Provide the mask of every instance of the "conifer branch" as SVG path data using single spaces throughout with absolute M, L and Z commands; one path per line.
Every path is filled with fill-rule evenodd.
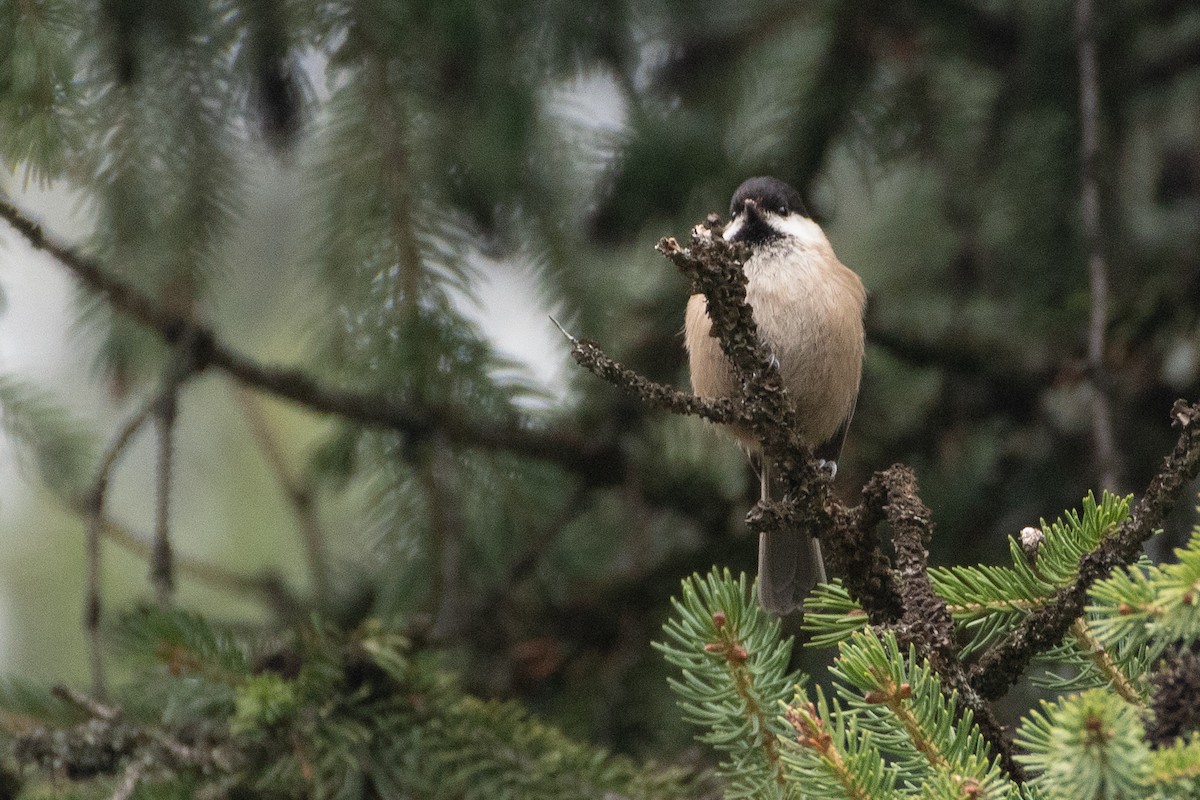
M 820 709 L 811 701 L 797 698 L 785 710 L 785 719 L 794 731 L 794 738 L 790 741 L 796 752 L 792 760 L 801 761 L 805 755 L 816 755 L 837 786 L 848 800 L 881 800 L 881 795 L 874 793 L 864 786 L 858 770 L 862 769 L 861 764 L 854 764 L 840 751 L 837 733 L 826 721 L 829 709 L 824 703 Z M 878 759 L 878 753 L 869 753 Z
M 1022 674 L 1033 657 L 1058 644 L 1084 610 L 1088 593 L 1094 583 L 1108 576 L 1115 569 L 1132 563 L 1137 557 L 1143 544 L 1158 528 L 1166 516 L 1174 507 L 1184 489 L 1200 472 L 1200 403 L 1190 405 L 1179 399 L 1172 409 L 1172 426 L 1181 431 L 1175 447 L 1127 519 L 1117 530 L 1081 559 L 1077 576 L 1072 584 L 1057 591 L 1053 602 L 1029 615 L 1020 626 L 984 655 L 971 671 L 971 683 L 985 698 L 994 699 L 1002 695 Z
M 198 771 L 212 773 L 230 774 L 243 762 L 242 755 L 229 741 L 192 745 L 183 742 L 175 731 L 156 725 L 137 725 L 126 719 L 121 709 L 64 686 L 55 686 L 52 695 L 83 711 L 89 719 L 67 730 L 54 730 L 37 727 L 17 737 L 13 753 L 19 762 L 38 765 L 49 771 L 76 779 L 88 778 L 104 774 L 117 774 L 123 765 L 141 761 L 166 771 Z
M 694 415 L 718 424 L 748 424 L 749 418 L 744 410 L 731 400 L 702 398 L 650 380 L 623 365 L 606 354 L 595 342 L 585 339 L 576 339 L 568 335 L 571 345 L 570 355 L 580 365 L 593 374 L 636 397 L 650 408 L 683 415 Z
M 740 638 L 738 632 L 725 624 L 725 617 L 714 614 L 714 626 L 717 631 L 717 640 L 706 645 L 705 650 L 722 658 L 742 707 L 746 722 L 751 730 L 770 731 L 773 726 L 771 721 L 774 716 L 774 709 L 764 708 L 755 683 L 757 678 L 747 663 L 749 656 L 746 644 Z M 763 736 L 761 743 L 769 769 L 773 774 L 775 782 L 781 786 L 785 784 L 777 738 L 769 733 Z
M 1143 704 L 1143 699 L 1111 654 L 1092 633 L 1084 616 L 1075 620 L 1071 627 L 1071 632 L 1079 649 L 1096 667 L 1114 690 L 1127 702 L 1139 705 Z
M 478 419 L 464 409 L 407 402 L 386 394 L 354 392 L 324 383 L 306 370 L 262 364 L 224 343 L 213 329 L 175 313 L 106 270 L 96 261 L 54 240 L 16 206 L 0 198 L 0 215 L 32 246 L 53 256 L 88 288 L 103 295 L 117 309 L 155 332 L 165 343 L 176 345 L 190 328 L 194 337 L 189 346 L 197 372 L 213 366 L 245 385 L 295 403 L 317 413 L 334 415 L 371 427 L 388 429 L 420 438 L 433 429 L 442 432 L 450 442 L 466 447 L 507 452 L 519 456 L 552 463 L 597 483 L 612 482 L 625 458 L 615 442 L 584 438 L 571 429 L 541 430 L 516 420 L 505 426 Z
M 938 674 L 943 692 L 957 694 L 963 705 L 954 709 L 959 717 L 967 707 L 973 712 L 975 722 L 999 756 L 1006 772 L 1017 782 L 1024 781 L 1024 771 L 1013 758 L 1012 745 L 988 704 L 970 684 L 958 653 L 952 616 L 944 599 L 935 590 L 928 571 L 928 546 L 933 534 L 932 514 L 919 498 L 915 476 L 909 466 L 895 465 L 884 472 L 876 474 L 864 489 L 864 493 L 883 508 L 892 533 L 896 554 L 896 570 L 903 607 L 903 615 L 895 628 L 901 644 L 912 644 Z
M 1145 741 L 1140 707 L 1121 700 L 1105 689 L 1093 689 L 1082 693 L 1060 698 L 1054 703 L 1043 701 L 1041 711 L 1033 711 L 1022 724 L 1017 742 L 1026 750 L 1019 759 L 1038 774 L 1033 783 L 1049 797 L 1183 797 L 1183 794 L 1157 795 L 1146 784 L 1152 777 L 1146 766 L 1151 754 Z
M 669 641 L 654 644 L 669 661 L 681 669 L 681 679 L 668 679 L 679 698 L 686 717 L 705 731 L 697 737 L 729 757 L 721 765 L 721 772 L 731 783 L 726 797 L 749 798 L 787 798 L 788 794 L 778 735 L 785 731 L 774 708 L 789 697 L 797 677 L 786 670 L 793 640 L 780 637 L 780 620 L 760 608 L 744 574 L 734 579 L 727 569 L 722 573 L 715 569 L 702 579 L 698 574 L 682 581 L 682 598 L 671 598 L 676 614 L 662 627 Z

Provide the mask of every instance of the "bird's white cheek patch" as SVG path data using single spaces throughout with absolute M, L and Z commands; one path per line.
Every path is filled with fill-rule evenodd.
M 819 226 L 812 220 L 798 214 L 793 214 L 786 217 L 776 217 L 771 220 L 771 225 L 782 234 L 794 237 L 801 243 L 811 246 L 817 245 L 826 240 Z

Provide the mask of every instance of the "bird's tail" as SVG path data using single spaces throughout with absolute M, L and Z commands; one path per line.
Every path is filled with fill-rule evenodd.
M 804 531 L 794 530 L 777 530 L 760 534 L 758 576 L 760 601 L 764 608 L 782 616 L 802 607 L 805 598 L 817 582 L 827 581 L 819 541 Z M 769 465 L 764 458 L 761 468 L 761 496 L 764 501 L 770 498 L 771 479 Z

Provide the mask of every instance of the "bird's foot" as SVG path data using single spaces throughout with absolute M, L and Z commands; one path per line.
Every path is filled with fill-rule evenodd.
M 832 460 L 818 459 L 817 461 L 817 465 L 819 469 L 828 473 L 828 476 L 831 481 L 835 478 L 837 470 L 837 462 Z

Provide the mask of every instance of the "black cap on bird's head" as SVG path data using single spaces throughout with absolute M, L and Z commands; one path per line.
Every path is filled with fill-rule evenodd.
M 800 193 L 784 181 L 768 176 L 749 178 L 741 184 L 735 192 L 731 201 L 730 210 L 731 216 L 736 215 L 744 207 L 746 200 L 753 200 L 758 208 L 771 211 L 782 216 L 794 213 L 807 217 L 809 216 Z
M 727 238 L 752 244 L 762 243 L 779 237 L 784 234 L 772 223 L 771 217 L 786 218 L 794 214 L 810 218 L 800 193 L 784 181 L 771 177 L 761 176 L 748 179 L 742 183 L 734 193 L 730 206 L 731 225 L 726 234 Z

